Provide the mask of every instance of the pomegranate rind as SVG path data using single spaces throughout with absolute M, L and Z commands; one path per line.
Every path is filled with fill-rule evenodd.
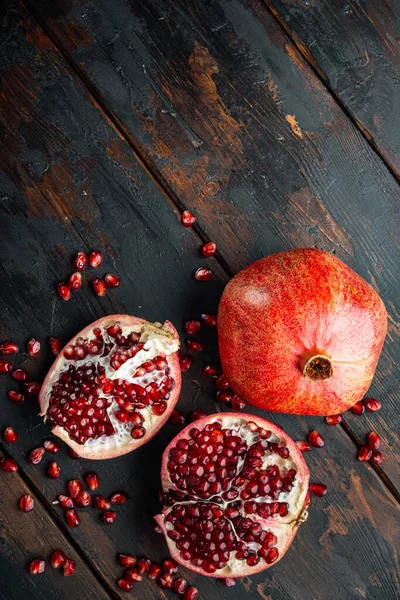
M 115 449 L 97 447 L 95 453 L 93 448 L 79 444 L 69 437 L 68 432 L 59 426 L 55 426 L 51 431 L 69 446 L 82 458 L 97 460 L 109 459 L 129 453 L 146 443 L 160 430 L 168 419 L 178 400 L 181 388 L 181 373 L 177 351 L 167 356 L 168 365 L 172 376 L 175 381 L 175 387 L 172 391 L 168 403 L 168 407 L 164 414 L 154 421 L 153 425 L 147 429 L 143 438 L 137 439 L 130 438 L 127 443 Z M 135 328 L 142 327 L 157 332 L 161 331 L 171 337 L 171 341 L 179 342 L 179 335 L 172 323 L 166 320 L 162 326 L 158 323 L 154 324 L 138 317 L 122 314 L 116 314 L 103 317 L 93 322 L 76 334 L 66 345 L 74 345 L 77 339 L 81 337 L 85 338 L 91 334 L 94 328 L 106 329 L 114 323 L 119 322 L 122 327 L 131 327 Z M 45 417 L 49 405 L 48 396 L 53 384 L 59 376 L 59 363 L 64 360 L 63 348 L 58 355 L 43 382 L 39 396 L 40 415 Z
M 236 559 L 232 561 L 237 564 L 237 570 L 229 565 L 211 574 L 187 561 L 183 560 L 173 540 L 169 538 L 166 526 L 166 518 L 172 507 L 166 508 L 159 514 L 154 517 L 165 537 L 171 557 L 183 566 L 195 572 L 208 577 L 219 578 L 231 577 L 236 578 L 255 574 L 264 571 L 279 562 L 289 548 L 295 537 L 299 527 L 308 517 L 307 509 L 310 503 L 309 486 L 310 475 L 309 470 L 301 452 L 292 438 L 277 425 L 267 420 L 257 416 L 243 413 L 229 413 L 225 412 L 206 416 L 188 425 L 174 438 L 166 448 L 162 456 L 161 473 L 162 488 L 164 492 L 173 489 L 177 489 L 170 479 L 167 466 L 170 450 L 175 447 L 178 441 L 188 437 L 189 432 L 194 426 L 201 431 L 208 424 L 219 420 L 223 425 L 228 426 L 230 421 L 253 422 L 259 427 L 267 430 L 284 440 L 290 452 L 290 456 L 297 469 L 297 476 L 301 484 L 301 492 L 297 504 L 297 509 L 294 515 L 289 515 L 285 518 L 270 517 L 266 519 L 251 515 L 254 520 L 263 524 L 278 537 L 278 543 L 279 557 L 273 564 L 268 564 L 262 561 L 254 566 L 249 566 L 243 561 Z M 200 503 L 205 501 L 198 499 Z

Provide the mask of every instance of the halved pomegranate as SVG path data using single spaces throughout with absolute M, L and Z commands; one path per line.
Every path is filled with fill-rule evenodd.
M 164 503 L 162 513 L 154 517 L 165 536 L 172 557 L 182 565 L 204 575 L 214 577 L 240 577 L 262 571 L 282 558 L 293 540 L 300 524 L 307 518 L 309 473 L 307 466 L 294 441 L 280 428 L 267 420 L 251 415 L 239 413 L 221 413 L 204 417 L 182 430 L 167 447 L 163 455 L 161 472 Z
M 152 324 L 142 319 L 127 315 L 116 314 L 104 317 L 89 325 L 74 337 L 59 354 L 46 377 L 39 396 L 41 412 L 53 427 L 53 433 L 61 438 L 81 457 L 95 459 L 112 458 L 132 451 L 152 438 L 168 419 L 178 399 L 181 386 L 181 375 L 178 357 L 179 339 L 177 332 L 170 322 Z

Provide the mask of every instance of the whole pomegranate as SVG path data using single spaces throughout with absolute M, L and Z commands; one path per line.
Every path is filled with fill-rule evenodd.
M 181 431 L 168 446 L 163 455 L 161 472 L 164 506 L 161 514 L 155 517 L 165 536 L 172 557 L 182 565 L 207 576 L 216 577 L 240 577 L 262 571 L 282 558 L 293 540 L 300 524 L 307 518 L 309 472 L 301 453 L 292 439 L 276 425 L 262 418 L 242 413 L 220 413 L 201 418 Z
M 112 458 L 132 451 L 152 438 L 168 419 L 178 399 L 181 386 L 181 375 L 177 352 L 179 348 L 179 337 L 173 325 L 167 321 L 163 325 L 127 315 L 110 315 L 97 320 L 77 334 L 61 351 L 46 376 L 39 397 L 41 413 L 53 427 L 53 433 L 60 437 L 81 457 L 95 459 Z
M 234 392 L 250 404 L 267 410 L 308 415 L 332 415 L 341 413 L 351 407 L 364 395 L 372 380 L 387 329 L 387 315 L 383 302 L 375 291 L 358 275 L 337 258 L 326 252 L 314 249 L 297 249 L 272 255 L 257 261 L 238 273 L 227 285 L 221 298 L 218 315 L 218 329 L 220 356 L 223 370 Z

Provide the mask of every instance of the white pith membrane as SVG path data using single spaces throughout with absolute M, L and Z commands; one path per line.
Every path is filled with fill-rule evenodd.
M 280 428 L 265 420 L 254 416 L 232 413 L 222 413 L 200 419 L 184 429 L 170 444 L 164 454 L 162 464 L 162 485 L 164 493 L 164 505 L 162 513 L 155 517 L 165 536 L 172 556 L 181 564 L 197 572 L 214 577 L 239 577 L 264 570 L 279 560 L 290 545 L 300 524 L 307 518 L 309 472 L 304 460 L 295 443 Z M 219 493 L 210 494 L 210 487 L 201 483 L 199 492 L 200 477 L 193 477 L 188 485 L 189 479 L 196 467 L 207 468 L 207 452 L 200 454 L 196 439 L 189 433 L 193 428 L 210 437 L 217 423 L 217 431 L 222 431 L 224 439 L 217 432 L 218 442 L 210 440 L 209 445 L 218 444 L 223 446 L 214 463 L 215 469 L 209 470 L 203 479 L 212 474 L 217 474 L 216 482 L 222 483 Z M 238 460 L 232 475 L 221 477 L 224 473 L 221 469 L 230 467 L 223 461 L 227 451 L 226 440 L 235 435 L 245 443 L 245 452 Z M 273 489 L 273 472 L 266 474 L 274 465 L 279 468 L 279 477 L 284 481 L 288 472 L 296 471 L 292 484 L 287 480 L 288 491 Z M 255 489 L 254 481 L 260 476 L 268 483 Z M 247 475 L 238 486 L 234 480 L 247 471 Z M 285 459 L 277 453 L 276 443 L 284 457 L 289 449 L 289 456 Z M 253 457 L 249 451 L 258 447 L 261 442 L 263 451 L 257 449 Z M 227 493 L 238 496 L 231 500 L 223 497 Z M 186 472 L 189 467 L 190 475 L 180 475 L 179 468 Z M 264 511 L 276 512 L 275 516 L 266 516 Z M 192 447 L 183 448 L 183 441 L 189 442 Z M 277 510 L 276 505 L 285 507 L 280 509 L 282 517 Z M 230 518 L 235 510 L 239 515 Z M 207 446 L 207 441 L 202 441 L 203 447 Z M 233 433 L 226 436 L 226 429 Z M 258 494 L 258 489 L 262 489 L 263 495 Z M 250 487 L 253 493 L 248 497 Z M 256 513 L 259 509 L 263 516 Z M 198 460 L 192 460 L 197 454 Z
M 84 330 L 67 345 L 56 360 L 56 367 L 50 371 L 43 385 L 40 399 L 41 413 L 54 427 L 53 431 L 68 443 L 79 455 L 94 458 L 106 458 L 124 453 L 124 447 L 131 449 L 140 445 L 161 427 L 172 410 L 179 396 L 180 378 L 176 353 L 179 348 L 179 339 L 171 324 L 152 324 L 140 319 L 119 315 L 112 315 L 108 318 L 100 319 Z M 77 398 L 86 396 L 77 389 L 76 372 L 86 369 L 86 374 L 95 376 L 95 387 L 98 393 L 98 399 L 106 399 L 109 406 L 104 408 L 109 420 L 108 431 L 102 435 L 91 435 L 83 443 L 51 416 L 51 398 L 55 392 L 54 384 L 58 384 L 60 377 L 71 375 L 71 368 L 75 388 L 68 391 L 65 401 L 72 405 Z M 164 390 L 164 396 L 154 399 L 147 395 L 143 397 L 128 395 L 124 386 L 134 384 L 144 389 L 151 383 L 155 383 Z M 102 351 L 96 354 L 88 354 L 80 360 L 75 354 L 70 360 L 65 355 L 73 349 L 91 342 L 97 343 L 102 340 Z M 147 364 L 157 357 L 165 358 L 167 364 L 161 369 L 156 368 L 149 372 L 136 371 L 143 363 Z M 143 417 L 143 422 L 139 424 L 117 420 L 116 413 L 127 412 L 131 415 L 138 413 Z M 98 379 L 99 375 L 116 385 L 120 382 L 123 391 L 104 392 Z M 130 352 L 134 355 L 120 365 L 115 363 L 112 367 L 112 358 L 117 353 Z M 121 329 L 119 335 L 128 342 L 118 345 L 115 337 L 106 331 L 116 325 Z M 128 402 L 129 412 L 118 404 L 115 398 L 123 396 Z M 131 432 L 135 427 L 145 429 L 145 433 L 138 438 L 133 438 Z M 159 402 L 166 402 L 167 406 L 162 414 L 154 414 Z M 85 418 L 83 412 L 89 408 L 89 404 L 76 411 L 76 418 Z M 101 338 L 92 332 L 97 329 L 101 331 Z M 136 343 L 130 342 L 132 333 Z M 60 399 L 55 404 L 60 408 Z

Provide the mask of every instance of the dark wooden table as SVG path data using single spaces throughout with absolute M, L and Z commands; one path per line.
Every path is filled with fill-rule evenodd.
M 299 440 L 316 426 L 326 438 L 326 448 L 306 455 L 313 480 L 327 482 L 329 489 L 324 499 L 313 498 L 309 520 L 280 564 L 229 589 L 213 580 L 185 573 L 204 599 L 298 600 L 399 599 L 396 535 L 400 481 L 398 463 L 399 339 L 400 99 L 397 37 L 400 8 L 396 0 L 218 0 L 198 2 L 179 0 L 5 0 L 1 10 L 0 99 L 1 135 L 1 339 L 14 339 L 23 347 L 32 335 L 44 341 L 53 334 L 66 340 L 87 323 L 107 313 L 127 312 L 155 320 L 169 319 L 177 324 L 216 309 L 223 286 L 234 273 L 261 256 L 288 248 L 310 246 L 332 251 L 365 278 L 382 296 L 389 314 L 389 331 L 370 394 L 382 400 L 382 411 L 360 417 L 347 412 L 342 426 L 328 427 L 322 419 L 275 414 L 267 415 Z M 28 463 L 27 454 L 49 434 L 34 401 L 18 407 L 5 396 L 10 382 L 2 375 L 1 428 L 11 424 L 21 433 L 17 445 L 1 443 L 0 451 L 18 460 L 18 474 L 0 473 L 0 597 L 4 600 L 103 599 L 128 597 L 114 583 L 121 572 L 115 561 L 116 551 L 130 551 L 159 560 L 167 555 L 165 541 L 153 531 L 162 451 L 178 430 L 171 423 L 139 451 L 113 461 L 72 461 L 64 448 L 58 456 L 63 477 L 55 482 L 46 476 L 47 458 L 36 468 Z M 51 504 L 66 480 L 84 475 L 89 469 L 98 471 L 104 494 L 123 488 L 131 495 L 112 528 L 101 525 L 91 512 L 83 512 L 80 528 L 69 529 L 58 506 Z M 98 299 L 87 285 L 66 304 L 56 294 L 54 284 L 69 274 L 73 254 L 99 247 L 106 255 L 105 268 L 121 275 L 121 288 Z M 185 414 L 194 407 L 210 413 L 220 409 L 201 366 L 217 359 L 216 333 L 210 330 L 205 351 L 185 377 L 179 406 Z M 27 573 L 27 565 L 34 556 L 47 556 L 56 547 L 62 547 L 78 562 L 75 575 L 67 579 L 51 569 L 36 579 Z M 371 429 L 381 434 L 386 461 L 381 468 L 356 461 L 357 447 Z M 199 283 L 191 275 L 204 262 L 198 248 L 207 239 L 218 244 L 216 259 L 208 259 L 214 274 L 213 282 Z M 37 360 L 24 355 L 20 361 L 34 377 L 42 377 L 52 358 L 46 349 Z M 139 600 L 172 597 L 147 580 L 136 586 L 131 596 Z M 33 514 L 21 514 L 16 503 L 28 490 L 37 500 Z M 198 223 L 191 231 L 181 227 L 179 215 L 185 208 L 195 211 Z

